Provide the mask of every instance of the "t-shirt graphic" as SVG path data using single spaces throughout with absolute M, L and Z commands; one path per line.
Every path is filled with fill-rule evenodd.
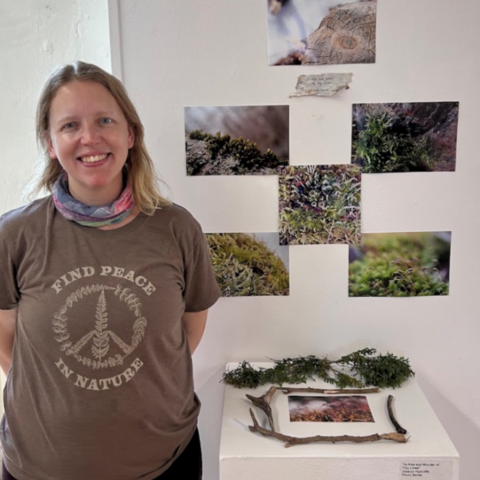
M 95 371 L 100 370 L 107 371 L 113 367 L 127 364 L 128 360 L 144 337 L 148 322 L 146 317 L 142 315 L 142 305 L 139 298 L 133 291 L 142 287 L 149 296 L 155 291 L 155 287 L 142 276 L 135 277 L 135 273 L 131 271 L 122 277 L 133 282 L 133 288 L 119 284 L 115 287 L 104 284 L 96 283 L 78 288 L 66 297 L 65 302 L 53 315 L 52 326 L 55 340 L 60 344 L 60 350 L 67 358 L 71 358 Z M 133 359 L 128 367 L 121 374 L 100 378 L 90 378 L 75 372 L 73 367 L 69 367 L 61 357 L 55 364 L 65 377 L 72 380 L 76 386 L 93 390 L 107 390 L 113 387 L 118 387 L 131 380 L 144 363 L 140 358 Z M 68 327 L 70 310 L 82 309 L 82 302 L 89 296 L 97 298 L 95 310 L 91 312 L 87 309 L 85 322 L 91 329 L 78 339 L 71 334 Z M 124 338 L 115 331 L 115 323 L 109 314 L 109 305 L 113 303 L 121 304 L 124 310 L 123 317 L 131 321 L 131 338 Z M 59 278 L 52 286 L 58 294 L 64 291 L 64 283 L 68 285 L 85 276 L 95 278 L 95 268 L 90 266 L 78 268 Z M 125 270 L 117 267 L 101 266 L 101 276 L 116 273 L 119 277 Z

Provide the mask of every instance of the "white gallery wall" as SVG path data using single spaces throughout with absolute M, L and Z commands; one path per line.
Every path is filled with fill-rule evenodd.
M 344 245 L 292 246 L 290 250 L 290 297 L 222 298 L 212 310 L 205 337 L 195 356 L 196 388 L 203 402 L 201 428 L 206 466 L 206 480 L 216 480 L 223 389 L 219 381 L 226 361 L 253 360 L 312 354 L 335 356 L 367 346 L 409 357 L 416 372 L 418 381 L 460 453 L 461 480 L 476 480 L 480 471 L 480 388 L 478 383 L 480 328 L 480 259 L 478 243 L 480 232 L 480 198 L 477 142 L 480 131 L 475 116 L 480 109 L 478 86 L 480 75 L 478 24 L 480 20 L 479 0 L 378 0 L 376 64 L 306 67 L 267 67 L 267 0 L 140 0 L 110 1 L 112 23 L 118 22 L 118 36 L 111 39 L 115 73 L 121 74 L 146 126 L 147 144 L 161 174 L 170 187 L 172 199 L 192 211 L 207 232 L 261 232 L 278 230 L 278 197 L 276 177 L 186 177 L 183 106 L 290 105 L 290 164 L 350 163 L 352 103 L 443 101 L 460 101 L 457 172 L 451 173 L 364 175 L 362 182 L 362 232 L 452 231 L 451 274 L 450 296 L 444 297 L 412 298 L 348 298 L 348 247 Z M 351 88 L 331 98 L 291 98 L 299 73 L 354 72 Z
M 477 140 L 480 131 L 475 116 L 480 106 L 477 88 L 480 72 L 478 23 L 480 19 L 480 3 L 476 0 L 378 0 L 377 64 L 307 67 L 267 67 L 266 27 L 267 15 L 264 0 L 109 0 L 110 26 L 106 0 L 0 0 L 0 136 L 2 147 L 0 183 L 0 214 L 22 204 L 21 191 L 35 162 L 34 113 L 37 95 L 43 81 L 55 64 L 83 59 L 109 70 L 111 56 L 114 73 L 121 75 L 145 123 L 147 144 L 173 200 L 189 209 L 209 232 L 252 232 L 277 231 L 278 223 L 277 179 L 273 177 L 185 177 L 183 106 L 290 104 L 290 163 L 295 164 L 350 163 L 351 103 L 435 101 L 460 101 L 457 165 L 456 173 L 364 175 L 362 186 L 362 232 L 449 230 L 453 231 L 450 296 L 433 298 L 347 298 L 348 246 L 338 245 L 294 247 L 290 249 L 291 297 L 221 299 L 211 312 L 205 337 L 194 357 L 197 391 L 203 402 L 201 426 L 205 465 L 205 480 L 218 480 L 218 451 L 223 388 L 219 381 L 226 362 L 313 354 L 334 356 L 367 346 L 409 357 L 417 375 L 417 380 L 460 453 L 461 480 L 477 480 L 480 470 L 480 392 L 478 370 L 480 363 L 479 277 L 480 263 L 477 241 L 480 233 Z M 288 98 L 300 73 L 354 72 L 352 87 L 331 98 Z M 108 40 L 109 26 L 112 34 L 112 51 Z

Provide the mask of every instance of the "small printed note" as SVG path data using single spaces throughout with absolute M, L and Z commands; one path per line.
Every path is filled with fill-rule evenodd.
M 451 480 L 452 476 L 452 463 L 448 461 L 439 462 L 433 461 L 432 462 L 426 461 L 424 462 L 402 462 L 400 468 L 400 478 L 409 478 L 435 480 Z
M 290 97 L 307 96 L 331 96 L 343 89 L 348 89 L 353 77 L 353 73 L 326 73 L 328 74 L 310 75 L 299 75 L 296 87 L 296 92 L 290 95 Z

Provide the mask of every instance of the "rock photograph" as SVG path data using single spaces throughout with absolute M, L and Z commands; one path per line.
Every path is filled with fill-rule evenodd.
M 376 20 L 377 0 L 364 1 L 342 2 L 335 0 L 267 0 L 268 16 L 268 65 L 282 66 L 375 63 L 376 53 Z

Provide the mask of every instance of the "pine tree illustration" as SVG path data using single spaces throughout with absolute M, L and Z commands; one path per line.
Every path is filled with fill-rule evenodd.
M 95 332 L 93 338 L 92 352 L 94 357 L 100 360 L 108 353 L 109 347 L 109 333 L 107 330 L 107 320 L 108 314 L 106 310 L 106 301 L 103 289 L 97 303 L 96 313 L 95 318 L 97 319 L 95 327 Z

